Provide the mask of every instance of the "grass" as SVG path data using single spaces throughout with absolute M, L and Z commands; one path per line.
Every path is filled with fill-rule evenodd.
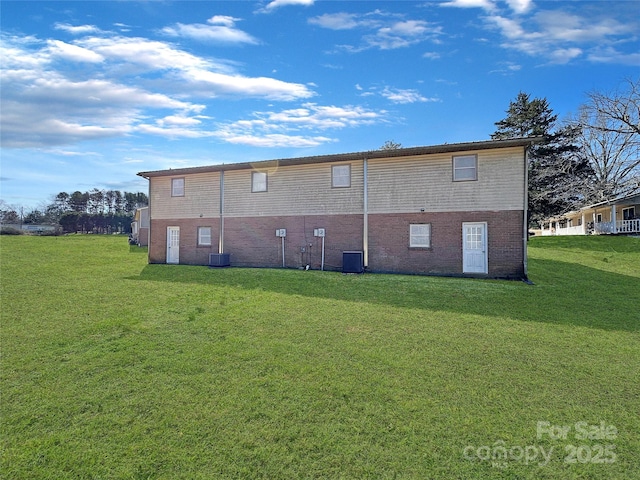
M 388 275 L 344 275 L 332 272 L 146 265 L 145 250 L 127 246 L 126 238 L 110 236 L 26 237 L 0 238 L 2 320 L 1 411 L 2 452 L 0 479 L 404 478 L 607 479 L 640 479 L 640 239 L 613 237 L 540 238 L 530 241 L 530 276 L 534 283 Z M 581 439 L 575 425 L 586 421 L 596 438 L 601 421 L 617 430 L 609 439 Z M 538 422 L 571 427 L 566 439 L 537 436 Z M 499 454 L 505 446 L 508 458 L 485 459 L 487 452 Z M 569 464 L 572 444 L 579 455 Z M 545 464 L 540 448 L 551 455 Z

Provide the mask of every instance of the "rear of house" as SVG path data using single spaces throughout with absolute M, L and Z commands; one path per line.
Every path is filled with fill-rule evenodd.
M 526 276 L 526 151 L 533 139 L 505 140 L 375 151 L 148 172 L 138 174 L 149 180 L 149 262 L 208 265 L 212 254 L 229 254 L 231 266 L 344 269 L 345 252 L 354 252 L 365 271 L 422 274 L 522 278 Z

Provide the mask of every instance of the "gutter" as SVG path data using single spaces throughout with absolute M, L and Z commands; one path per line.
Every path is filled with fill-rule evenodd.
M 368 267 L 368 249 L 369 251 L 368 242 L 368 161 L 366 157 L 363 160 L 363 265 L 365 269 Z

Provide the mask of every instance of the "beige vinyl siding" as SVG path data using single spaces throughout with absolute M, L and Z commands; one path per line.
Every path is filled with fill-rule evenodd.
M 205 173 L 179 176 L 185 179 L 184 196 L 176 197 L 171 197 L 171 176 L 150 177 L 150 189 L 151 219 L 197 218 L 201 217 L 210 218 L 219 216 L 220 186 L 220 172 Z
M 363 161 L 358 161 L 346 162 L 298 165 L 283 167 L 273 167 L 265 170 L 268 175 L 267 182 L 268 191 L 251 193 L 251 170 L 233 170 L 225 172 L 225 216 L 276 216 L 342 214 L 363 213 Z M 351 164 L 351 186 L 347 188 L 332 188 L 331 166 L 340 164 Z
M 464 155 L 478 154 L 478 179 L 474 181 L 454 182 L 452 176 L 452 158 L 457 153 L 439 154 L 389 159 L 374 159 L 368 161 L 368 213 L 398 213 L 424 210 L 433 212 L 483 210 L 523 210 L 525 198 L 524 190 L 525 172 L 524 149 L 520 147 L 515 148 L 464 152 Z

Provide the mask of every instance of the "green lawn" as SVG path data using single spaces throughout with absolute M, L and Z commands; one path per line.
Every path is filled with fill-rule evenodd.
M 1 327 L 1 478 L 5 479 L 416 478 L 640 479 L 640 239 L 596 237 L 537 238 L 530 242 L 530 276 L 533 283 L 390 275 L 344 275 L 332 272 L 146 265 L 146 253 L 118 236 L 12 237 L 0 237 L 2 322 Z

